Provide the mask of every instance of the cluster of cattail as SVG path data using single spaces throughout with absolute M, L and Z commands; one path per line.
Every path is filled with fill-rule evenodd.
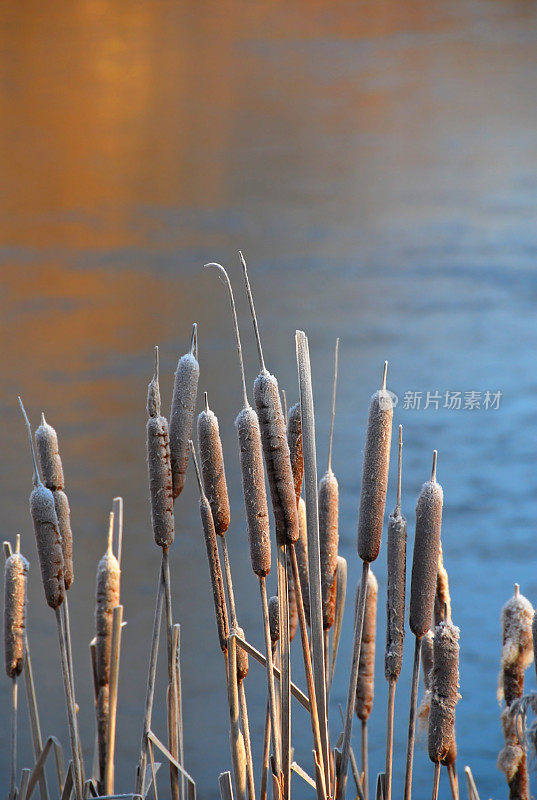
M 161 551 L 141 738 L 132 799 L 158 793 L 155 751 L 168 760 L 171 800 L 195 800 L 195 784 L 185 768 L 184 759 L 179 627 L 174 621 L 168 552 L 175 539 L 174 507 L 185 484 L 190 455 L 199 492 L 199 508 L 208 564 L 218 643 L 222 653 L 229 708 L 231 770 L 218 778 L 222 800 L 290 800 L 292 772 L 314 788 L 319 800 L 346 798 L 349 767 L 354 785 L 351 795 L 370 800 L 368 723 L 374 701 L 377 617 L 383 604 L 372 566 L 380 554 L 389 476 L 394 407 L 384 364 L 381 386 L 371 397 L 365 436 L 356 548 L 363 567 L 354 605 L 354 635 L 342 729 L 336 740 L 330 732 L 328 709 L 346 602 L 347 564 L 339 552 L 339 485 L 332 464 L 339 345 L 336 341 L 327 467 L 318 481 L 312 380 L 308 340 L 303 332 L 296 331 L 297 401 L 287 412 L 285 392 L 282 398 L 276 376 L 267 370 L 246 262 L 240 253 L 240 261 L 260 364 L 249 403 L 233 289 L 227 271 L 217 263 L 207 264 L 225 281 L 239 362 L 243 402 L 235 421 L 244 503 L 244 521 L 232 522 L 219 420 L 206 393 L 196 426 L 197 446 L 192 439 L 198 393 L 197 326 L 193 327 L 190 349 L 177 361 L 168 423 L 161 409 L 158 347 L 147 393 L 146 445 L 152 534 Z M 34 439 L 21 401 L 29 433 L 34 471 L 30 505 L 46 602 L 56 613 L 71 749 L 67 775 L 58 769 L 59 797 L 114 796 L 114 765 L 122 616 L 120 597 L 122 533 L 122 500 L 116 497 L 109 522 L 107 546 L 97 568 L 95 603 L 95 638 L 90 642 L 96 718 L 96 747 L 91 772 L 83 760 L 78 728 L 67 594 L 73 579 L 73 537 L 57 434 L 43 417 Z M 409 603 L 409 628 L 415 640 L 406 753 L 405 784 L 396 791 L 410 800 L 417 720 L 426 731 L 428 754 L 433 765 L 432 796 L 437 799 L 442 765 L 446 768 L 453 800 L 459 800 L 455 714 L 459 696 L 459 629 L 453 624 L 449 582 L 441 546 L 443 491 L 436 478 L 437 456 L 434 450 L 431 477 L 423 485 L 417 499 Z M 28 565 L 18 542 L 14 553 L 6 542 L 4 635 L 6 672 L 13 684 L 10 800 L 28 800 L 38 784 L 43 800 L 49 797 L 45 765 L 48 755 L 60 747 L 55 738 L 42 743 L 26 633 L 26 588 Z M 501 717 L 506 742 L 498 760 L 514 800 L 529 800 L 523 710 L 537 707 L 537 700 L 524 696 L 524 670 L 531 661 L 537 636 L 537 614 L 517 589 L 502 611 L 503 641 L 499 697 L 506 704 Z M 399 425 L 396 505 L 387 522 L 386 638 L 383 669 L 388 686 L 385 768 L 376 778 L 376 798 L 392 800 L 395 688 L 402 670 L 405 629 L 407 522 L 402 509 L 402 429 Z M 252 646 L 238 621 L 227 536 L 240 534 L 245 526 L 252 569 L 258 581 L 264 653 Z M 263 748 L 257 771 L 250 734 L 246 680 L 253 660 L 267 672 Z M 25 671 L 35 764 L 17 779 L 17 678 Z M 153 731 L 152 723 L 159 642 L 163 615 L 167 647 L 167 744 Z M 309 768 L 293 761 L 293 704 L 296 699 L 309 713 L 313 757 Z M 300 640 L 306 687 L 303 693 L 291 674 L 291 646 L 295 637 Z M 352 730 L 355 715 L 361 723 L 360 765 L 354 753 Z M 277 594 L 267 598 L 274 544 Z M 470 769 L 466 768 L 471 800 L 479 800 Z M 424 693 L 418 709 L 419 666 L 423 672 Z M 272 543 L 270 506 L 275 523 Z

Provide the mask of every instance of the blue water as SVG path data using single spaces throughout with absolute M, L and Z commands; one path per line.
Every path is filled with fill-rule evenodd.
M 200 382 L 220 420 L 232 510 L 229 540 L 240 622 L 252 642 L 261 647 L 260 615 L 246 542 L 233 420 L 241 404 L 238 369 L 224 287 L 200 267 L 210 259 L 229 265 L 237 296 L 249 385 L 257 373 L 256 356 L 236 252 L 241 246 L 249 262 L 266 358 L 292 403 L 298 398 L 293 334 L 298 327 L 309 334 L 316 406 L 319 469 L 325 469 L 334 341 L 342 337 L 333 462 L 340 488 L 340 552 L 348 561 L 351 593 L 361 571 L 354 544 L 368 396 L 378 387 L 384 360 L 389 359 L 388 387 L 400 397 L 394 420 L 404 426 L 403 504 L 412 544 L 415 500 L 438 448 L 438 478 L 444 486 L 443 548 L 450 581 L 454 621 L 461 627 L 461 701 L 456 710 L 460 770 L 469 763 L 483 798 L 506 795 L 505 780 L 495 767 L 502 740 L 496 691 L 501 643 L 499 612 L 518 581 L 525 596 L 537 603 L 533 550 L 537 477 L 534 469 L 537 383 L 534 375 L 537 232 L 536 10 L 532 3 L 474 2 L 292 3 L 220 4 L 78 2 L 43 9 L 39 3 L 2 7 L 0 156 L 3 176 L 0 263 L 0 323 L 4 341 L 0 405 L 2 537 L 13 541 L 18 531 L 31 563 L 28 626 L 44 734 L 55 733 L 69 751 L 53 614 L 44 605 L 27 499 L 31 486 L 30 456 L 15 397 L 21 392 L 35 425 L 42 408 L 59 432 L 76 542 L 75 582 L 70 592 L 77 693 L 86 762 L 91 763 L 94 729 L 88 643 L 92 636 L 95 567 L 105 547 L 107 516 L 114 494 L 126 498 L 122 596 L 125 610 L 115 788 L 131 791 L 141 731 L 143 700 L 159 555 L 151 537 L 145 459 L 145 394 L 156 342 L 160 345 L 163 405 L 168 408 L 174 362 L 186 348 L 193 320 L 199 322 Z M 189 470 L 186 488 L 176 507 L 176 540 L 171 553 L 174 611 L 182 632 L 186 765 L 202 798 L 216 797 L 218 773 L 230 768 L 223 661 L 218 651 L 193 476 Z M 370 723 L 371 783 L 383 765 L 386 697 L 383 669 L 384 614 L 379 612 L 376 694 Z M 396 702 L 394 787 L 402 785 L 413 642 L 408 635 Z M 337 739 L 351 656 L 351 614 L 347 611 L 330 709 L 332 735 Z M 424 409 L 427 393 L 501 392 L 498 409 Z M 258 780 L 265 697 L 262 670 L 253 663 L 246 686 Z M 10 686 L 0 680 L 0 784 L 7 792 Z M 299 708 L 294 712 L 296 759 L 310 770 L 310 727 Z M 422 743 L 416 751 L 414 794 L 428 796 L 433 770 Z M 28 767 L 31 750 L 24 694 L 21 688 L 19 765 Z M 160 671 L 154 719 L 155 732 L 165 739 L 164 669 Z M 384 544 L 376 564 L 381 612 L 386 584 Z M 405 392 L 422 392 L 421 409 L 404 408 Z M 396 459 L 392 457 L 388 507 L 394 506 Z M 297 641 L 293 667 L 298 684 L 304 685 Z M 308 798 L 311 790 L 294 778 L 293 796 Z M 535 688 L 534 666 L 527 671 L 527 687 Z

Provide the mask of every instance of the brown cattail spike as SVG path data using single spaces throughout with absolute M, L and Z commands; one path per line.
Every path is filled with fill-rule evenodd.
M 385 676 L 388 681 L 397 681 L 401 672 L 403 656 L 405 599 L 407 522 L 401 511 L 402 436 L 402 426 L 399 426 L 398 492 L 396 506 L 388 520 L 387 551 L 387 616 L 385 662 Z
M 355 709 L 357 715 L 362 721 L 367 720 L 371 712 L 374 694 L 376 623 L 378 584 L 373 572 L 369 570 L 363 628 L 362 635 Z
M 410 611 L 410 627 L 415 636 L 420 638 L 429 630 L 432 618 L 436 588 L 442 519 L 443 491 L 441 485 L 436 482 L 436 451 L 434 451 L 433 459 L 432 480 L 423 484 L 416 506 L 416 519 L 411 586 Z
M 194 411 L 196 401 L 199 373 L 199 366 L 197 358 L 197 326 L 194 322 L 190 350 L 179 359 L 175 373 L 170 416 L 169 432 L 172 476 L 173 480 L 173 499 L 177 499 L 183 488 L 185 480 L 189 449 L 188 442 L 191 435 Z
M 230 511 L 224 464 L 222 448 L 217 417 L 209 408 L 207 392 L 204 392 L 205 410 L 199 414 L 197 424 L 198 442 L 204 487 L 205 493 L 210 503 L 217 535 L 223 536 L 229 527 L 230 521 Z
M 4 648 L 6 673 L 9 678 L 13 678 L 21 674 L 23 668 L 25 655 L 26 607 L 26 599 L 27 577 L 29 566 L 28 562 L 19 552 L 20 537 L 17 537 L 17 551 L 8 557 L 5 564 L 4 579 Z
M 149 417 L 146 425 L 148 466 L 151 506 L 152 527 L 156 544 L 166 549 L 174 542 L 174 524 L 171 463 L 170 454 L 168 423 L 165 417 L 160 415 L 160 399 L 158 366 L 158 347 L 155 347 L 155 371 L 153 377 L 148 386 L 147 409 Z
M 279 600 L 278 596 L 271 596 L 268 602 L 270 635 L 273 646 L 279 640 L 280 636 Z
M 199 505 L 207 552 L 215 612 L 216 622 L 220 646 L 223 652 L 227 652 L 227 640 L 229 632 L 223 580 L 213 518 L 210 505 L 205 494 L 193 443 L 190 439 L 189 445 L 193 460 L 200 494 Z
M 61 459 L 59 452 L 57 434 L 55 429 L 46 422 L 44 414 L 42 412 L 41 425 L 35 430 L 35 439 L 37 450 L 37 454 L 45 486 L 51 490 L 62 489 L 64 485 L 64 477 Z
M 302 487 L 304 467 L 302 441 L 301 414 L 300 403 L 296 403 L 289 410 L 287 418 L 287 439 L 290 452 L 290 459 L 297 504 L 300 497 Z
M 459 683 L 459 629 L 452 624 L 450 620 L 446 619 L 437 625 L 434 632 L 434 645 L 433 666 L 431 684 L 431 700 L 428 731 L 428 750 L 430 759 L 435 763 L 441 763 L 448 755 L 454 741 L 455 707 L 459 699 L 458 689 Z
M 385 362 L 381 389 L 372 396 L 370 404 L 365 448 L 364 452 L 358 526 L 358 553 L 361 559 L 368 562 L 374 561 L 378 556 L 381 540 L 386 497 L 390 455 L 393 406 L 391 394 L 385 389 L 387 362 Z
M 34 488 L 30 496 L 30 509 L 33 522 L 46 601 L 51 608 L 58 609 L 64 599 L 65 588 L 64 581 L 64 569 L 61 539 L 56 511 L 52 492 L 43 485 L 40 478 L 37 466 L 30 424 L 20 397 L 19 402 L 28 432 L 34 470 L 33 481 Z
M 260 363 L 260 372 L 254 383 L 254 398 L 260 425 L 261 437 L 275 520 L 277 543 L 282 544 L 292 544 L 299 538 L 298 521 L 294 483 L 290 460 L 290 455 L 277 380 L 266 370 L 246 264 L 241 252 L 239 252 L 255 333 Z

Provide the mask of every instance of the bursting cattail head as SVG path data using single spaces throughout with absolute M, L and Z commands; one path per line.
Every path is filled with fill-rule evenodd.
M 57 434 L 55 429 L 46 422 L 44 414 L 42 414 L 42 420 L 40 425 L 35 432 L 35 440 L 38 460 L 45 486 L 52 490 L 63 489 L 64 485 L 64 477 L 62 463 L 59 452 Z
M 245 407 L 239 414 L 235 422 L 238 436 L 242 481 L 252 568 L 256 575 L 263 577 L 269 573 L 271 565 L 270 534 L 261 442 L 261 436 L 257 414 L 251 407 Z
M 287 421 L 287 438 L 290 454 L 290 459 L 297 502 L 300 497 L 302 485 L 304 468 L 302 442 L 301 412 L 300 403 L 296 403 L 289 410 Z
M 168 425 L 166 418 L 160 414 L 160 397 L 158 373 L 158 347 L 155 347 L 155 369 L 153 377 L 148 386 L 147 406 L 148 418 L 146 430 L 147 446 L 148 470 L 150 493 L 152 526 L 155 541 L 157 545 L 166 549 L 174 542 L 174 524 L 171 463 L 170 456 Z
M 406 571 L 407 522 L 401 511 L 401 476 L 402 454 L 402 426 L 399 426 L 399 460 L 397 501 L 395 509 L 389 517 L 388 523 L 387 546 L 387 616 L 385 662 L 385 676 L 388 681 L 396 681 L 400 675 L 403 657 Z
M 65 591 L 63 555 L 58 521 L 52 491 L 43 485 L 38 470 L 30 424 L 20 397 L 19 403 L 27 429 L 30 445 L 34 472 L 33 477 L 33 490 L 30 495 L 30 510 L 33 522 L 37 548 L 46 602 L 51 608 L 56 609 L 63 603 Z
M 98 685 L 102 686 L 109 683 L 110 662 L 113 620 L 113 609 L 119 604 L 120 588 L 120 570 L 119 563 L 112 550 L 112 542 L 114 514 L 111 512 L 109 520 L 108 545 L 105 553 L 99 562 L 97 569 L 96 586 L 95 618 L 96 634 L 96 672 Z
M 501 670 L 499 679 L 498 696 L 499 701 L 504 698 L 507 706 L 511 705 L 513 701 L 523 695 L 524 681 L 524 670 L 531 664 L 533 657 L 532 623 L 534 612 L 533 606 L 528 599 L 521 594 L 517 583 L 513 597 L 502 607 L 501 618 L 503 644 L 501 656 Z
M 270 636 L 273 646 L 280 639 L 280 625 L 279 604 L 279 600 L 278 596 L 271 596 L 268 602 Z
M 431 691 L 431 680 L 432 682 L 434 636 L 431 629 L 421 638 L 421 658 L 424 690 L 417 713 L 418 717 L 418 723 L 420 731 L 423 732 L 427 730 L 430 709 Z
M 309 601 L 309 577 L 308 554 L 307 528 L 306 505 L 304 499 L 301 497 L 298 502 L 299 534 L 299 538 L 295 544 L 295 548 L 305 615 L 308 625 L 310 624 Z
M 206 408 L 199 414 L 197 423 L 198 443 L 204 488 L 204 490 L 211 507 L 217 535 L 223 536 L 230 525 L 230 511 L 222 448 L 217 417 L 208 405 L 207 394 L 205 392 Z
M 436 451 L 434 451 L 431 480 L 423 484 L 417 503 L 416 510 L 415 536 L 412 568 L 410 610 L 410 628 L 416 637 L 421 638 L 429 629 L 431 625 L 436 587 L 442 518 L 443 492 L 441 485 L 436 481 Z
M 170 416 L 169 435 L 173 484 L 173 500 L 177 498 L 183 489 L 185 478 L 189 452 L 189 440 L 191 435 L 194 411 L 196 400 L 199 375 L 199 365 L 197 359 L 197 327 L 194 323 L 190 351 L 180 358 L 175 373 Z
M 5 564 L 4 579 L 4 647 L 6 672 L 9 678 L 13 678 L 21 674 L 23 668 L 26 649 L 26 599 L 27 577 L 29 565 L 26 559 L 18 551 L 8 557 Z
M 372 397 L 370 403 L 365 447 L 364 452 L 358 526 L 358 554 L 361 559 L 368 562 L 374 561 L 378 556 L 381 540 L 387 488 L 390 452 L 393 411 L 393 402 L 390 394 L 386 389 L 386 377 L 387 361 L 385 363 L 382 387 Z
M 435 763 L 440 763 L 448 756 L 454 741 L 455 707 L 460 697 L 458 692 L 459 680 L 459 629 L 451 623 L 450 617 L 446 615 L 445 620 L 440 622 L 435 628 L 433 650 L 433 667 L 431 681 L 431 698 L 428 731 L 428 750 L 430 759 Z
M 373 572 L 369 569 L 361 646 L 355 704 L 355 711 L 360 720 L 367 720 L 371 712 L 374 695 L 376 621 L 378 584 Z
M 451 599 L 449 587 L 449 581 L 448 574 L 443 561 L 443 555 L 442 542 L 440 542 L 436 591 L 434 606 L 434 624 L 436 625 L 445 618 L 446 614 L 451 619 Z

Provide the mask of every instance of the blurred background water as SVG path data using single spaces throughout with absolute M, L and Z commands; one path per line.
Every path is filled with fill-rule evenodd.
M 117 750 L 117 789 L 131 791 L 137 758 L 159 554 L 151 536 L 145 458 L 145 398 L 156 342 L 160 346 L 163 407 L 168 409 L 174 364 L 187 347 L 193 320 L 199 323 L 200 382 L 220 420 L 232 506 L 229 541 L 241 623 L 253 643 L 262 644 L 256 582 L 249 568 L 233 420 L 242 402 L 225 287 L 201 266 L 210 259 L 227 264 L 235 285 L 249 384 L 257 372 L 255 352 L 237 258 L 239 246 L 249 261 L 267 362 L 292 402 L 297 400 L 294 330 L 308 331 L 313 368 L 320 470 L 326 459 L 333 346 L 342 337 L 333 463 L 340 485 L 340 551 L 348 560 L 352 593 L 359 573 L 355 534 L 367 400 L 378 385 L 384 358 L 390 361 L 388 386 L 400 397 L 395 419 L 404 425 L 403 503 L 412 542 L 414 500 L 430 469 L 432 448 L 439 449 L 438 475 L 445 492 L 443 543 L 451 583 L 454 620 L 461 626 L 461 702 L 456 713 L 460 767 L 471 764 L 483 798 L 507 794 L 495 761 L 502 742 L 496 693 L 500 648 L 499 612 L 517 580 L 530 600 L 537 601 L 535 542 L 536 352 L 537 45 L 536 8 L 532 2 L 384 0 L 380 2 L 197 2 L 62 0 L 53 4 L 5 2 L 1 10 L 0 238 L 2 363 L 0 436 L 1 536 L 13 541 L 18 531 L 31 564 L 28 622 L 44 734 L 55 733 L 68 746 L 53 613 L 45 607 L 27 501 L 32 479 L 28 442 L 15 399 L 20 392 L 35 426 L 42 408 L 59 433 L 76 543 L 76 580 L 70 592 L 77 689 L 85 758 L 91 762 L 94 728 L 88 643 L 92 636 L 95 567 L 105 547 L 108 510 L 116 493 L 126 498 L 122 595 L 125 611 Z M 192 470 L 176 509 L 176 540 L 171 553 L 175 614 L 182 630 L 186 763 L 203 799 L 217 796 L 217 774 L 229 767 L 226 701 L 222 658 L 218 650 Z M 384 614 L 380 612 L 376 694 L 370 732 L 372 781 L 383 765 L 386 686 L 383 675 Z M 424 409 L 428 392 L 482 392 L 502 392 L 499 409 Z M 395 783 L 402 783 L 412 643 L 408 635 L 404 671 L 397 690 Z M 347 611 L 331 707 L 332 731 L 337 738 L 350 662 L 351 620 Z M 256 760 L 260 751 L 265 702 L 262 671 L 253 664 L 247 686 Z M 7 792 L 10 688 L 7 678 L 0 682 L 0 786 Z M 423 798 L 430 790 L 432 770 L 422 743 L 416 752 L 415 795 Z M 310 732 L 300 710 L 296 709 L 296 757 L 309 768 Z M 154 719 L 156 733 L 165 738 L 164 671 L 161 664 Z M 21 697 L 20 764 L 29 765 L 30 744 L 25 704 Z M 384 606 L 386 545 L 375 565 Z M 423 392 L 421 409 L 404 408 L 405 392 Z M 394 506 L 395 462 L 393 457 L 388 506 Z M 295 779 L 294 796 L 309 797 L 308 788 Z M 295 651 L 295 677 L 304 685 L 299 656 Z M 532 667 L 526 685 L 536 686 Z

